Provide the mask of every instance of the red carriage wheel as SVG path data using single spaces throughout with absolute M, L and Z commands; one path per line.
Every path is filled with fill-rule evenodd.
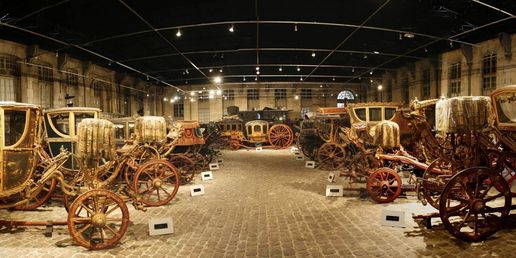
M 367 182 L 367 190 L 371 199 L 378 203 L 388 203 L 393 201 L 400 195 L 401 191 L 401 179 L 398 174 L 395 170 L 388 168 L 384 167 L 376 170 L 368 177 Z
M 123 236 L 127 230 L 129 222 L 129 214 L 128 209 L 123 199 L 111 191 L 100 189 L 95 189 L 82 194 L 71 204 L 68 216 L 68 230 L 73 240 L 79 245 L 91 250 L 96 250 L 110 248 L 117 244 Z
M 433 161 L 425 171 L 423 175 L 422 186 L 422 193 L 418 193 L 418 195 L 422 194 L 425 200 L 433 207 L 437 209 L 439 208 L 439 201 L 440 195 L 446 183 L 445 179 L 452 175 L 453 175 L 453 168 L 449 162 L 443 161 L 442 159 L 438 159 Z
M 28 201 L 28 202 L 22 205 L 18 206 L 17 206 L 13 209 L 18 210 L 25 210 L 25 211 L 38 209 L 37 208 L 40 206 L 46 203 L 50 198 L 53 193 L 57 183 L 57 179 L 50 179 L 45 182 L 40 186 L 38 186 L 36 190 L 32 193 L 31 192 L 31 197 Z
M 282 124 L 278 124 L 271 127 L 268 134 L 268 138 L 271 145 L 278 148 L 284 148 L 288 147 L 292 144 L 294 137 L 292 130 L 286 125 Z
M 178 170 L 180 177 L 180 184 L 183 185 L 190 183 L 193 179 L 195 175 L 195 163 L 193 160 L 182 154 L 177 154 L 172 156 L 171 156 L 168 161 Z
M 239 150 L 240 148 L 240 141 L 239 141 L 235 139 L 231 139 L 229 142 L 229 146 L 231 150 Z
M 472 167 L 464 170 L 452 177 L 444 189 L 441 195 L 439 205 L 439 210 L 441 219 L 446 229 L 454 236 L 465 241 L 477 241 L 485 239 L 495 233 L 501 226 L 509 214 L 511 206 L 511 194 L 509 186 L 503 177 L 491 168 L 483 167 Z M 497 184 L 499 187 L 492 187 Z
M 344 148 L 340 145 L 332 143 L 325 143 L 317 150 L 317 158 L 320 169 L 327 170 L 336 170 L 343 166 L 345 161 L 346 156 L 346 152 Z
M 141 202 L 148 206 L 160 206 L 169 203 L 175 196 L 179 188 L 179 184 L 180 176 L 178 170 L 169 162 L 162 160 L 153 160 L 147 162 L 140 166 L 136 172 L 133 185 L 135 192 L 139 195 Z
M 516 153 L 504 153 L 500 158 L 496 168 L 495 167 L 496 170 L 507 182 L 510 188 L 513 189 L 513 184 L 515 184 L 516 182 Z M 495 187 L 500 188 L 499 186 L 495 184 Z

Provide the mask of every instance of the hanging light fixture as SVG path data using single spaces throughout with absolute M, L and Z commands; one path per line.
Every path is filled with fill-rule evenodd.
M 297 66 L 297 71 L 299 72 L 301 70 L 299 66 Z
M 178 37 L 178 38 L 182 36 L 181 29 L 180 31 L 179 27 L 176 33 L 176 37 Z
M 234 31 L 234 24 L 231 24 L 230 29 L 229 27 L 229 32 L 233 33 Z
M 297 23 L 295 23 L 294 30 L 296 33 L 298 30 L 298 28 Z
M 278 69 L 278 71 L 282 72 L 282 68 L 281 65 Z
M 314 59 L 316 55 L 316 54 L 313 50 L 311 55 Z

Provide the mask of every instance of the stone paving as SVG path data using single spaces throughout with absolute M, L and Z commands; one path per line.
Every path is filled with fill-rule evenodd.
M 388 205 L 375 204 L 359 192 L 350 192 L 344 197 L 324 197 L 327 172 L 306 168 L 303 161 L 298 161 L 289 150 L 265 150 L 261 152 L 241 150 L 234 152 L 224 152 L 224 162 L 219 170 L 214 172 L 214 180 L 203 182 L 196 178 L 196 182 L 205 185 L 205 196 L 190 197 L 188 185 L 181 188 L 177 196 L 167 207 L 149 208 L 146 212 L 136 211 L 130 206 L 131 224 L 120 245 L 112 249 L 100 251 L 88 251 L 72 243 L 65 226 L 55 227 L 53 237 L 44 237 L 44 228 L 20 228 L 10 231 L 0 230 L 0 257 L 197 257 L 399 257 L 515 257 L 512 252 L 516 250 L 516 231 L 513 226 L 500 231 L 488 240 L 478 243 L 467 243 L 454 239 L 440 224 L 430 231 L 412 221 L 410 213 L 421 213 L 426 210 L 413 198 L 399 199 Z M 63 208 L 54 206 L 31 212 L 0 211 L 0 219 L 64 220 L 67 216 Z M 379 223 L 380 211 L 385 208 L 404 210 L 408 213 L 407 228 L 382 227 Z M 175 233 L 171 235 L 148 236 L 148 219 L 169 216 L 174 220 Z

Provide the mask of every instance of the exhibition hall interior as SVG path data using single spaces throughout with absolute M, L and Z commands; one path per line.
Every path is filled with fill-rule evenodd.
M 228 0 L 212 1 L 64 0 L 15 1 L 0 0 L 0 257 L 454 257 L 513 257 L 516 245 L 516 47 L 516 0 L 338 0 L 316 1 Z

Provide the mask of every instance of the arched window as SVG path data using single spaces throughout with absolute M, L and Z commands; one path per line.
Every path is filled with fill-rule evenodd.
M 340 92 L 337 97 L 337 107 L 345 107 L 347 103 L 352 102 L 354 102 L 354 95 L 351 91 L 347 90 L 344 90 Z
M 18 59 L 13 56 L 0 56 L 0 101 L 20 101 L 19 85 L 20 67 L 18 63 Z
M 35 98 L 34 99 L 35 104 L 41 105 L 44 108 L 48 108 L 52 107 L 53 91 L 53 79 L 54 81 L 53 72 L 53 68 L 50 64 L 46 63 L 41 63 L 34 66 L 37 72 L 37 85 L 33 85 L 34 94 Z

